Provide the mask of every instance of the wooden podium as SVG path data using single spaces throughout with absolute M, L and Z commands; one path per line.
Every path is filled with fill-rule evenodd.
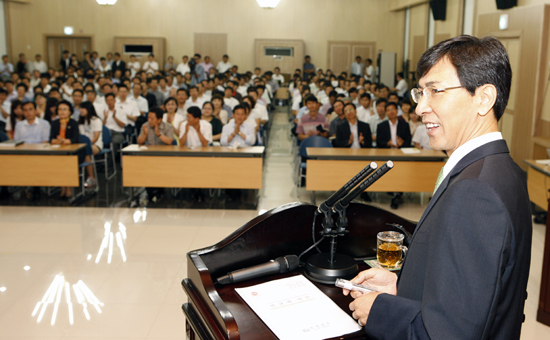
M 292 254 L 298 255 L 312 245 L 312 228 L 316 206 L 302 203 L 292 203 L 272 210 L 253 219 L 220 242 L 210 247 L 192 251 L 187 254 L 187 277 L 181 283 L 189 301 L 182 306 L 186 319 L 187 335 L 189 339 L 212 339 L 241 340 L 260 339 L 265 340 L 277 338 L 240 297 L 233 289 L 253 285 L 294 275 L 301 272 L 302 268 L 290 273 L 279 274 L 230 285 L 223 286 L 215 283 L 217 278 L 231 271 L 267 262 L 280 256 Z M 360 270 L 368 269 L 362 259 L 376 257 L 376 236 L 378 232 L 397 229 L 386 224 L 400 224 L 412 234 L 416 224 L 387 211 L 367 204 L 351 203 L 347 210 L 348 226 L 349 234 L 338 238 L 337 252 L 354 257 L 358 262 Z M 353 299 L 348 296 L 343 296 L 341 289 L 331 285 L 313 283 L 340 307 L 350 315 L 349 304 Z M 366 339 L 365 331 L 360 331 L 338 337 L 338 339 Z M 315 234 L 318 241 L 321 228 L 322 215 L 315 220 Z M 326 238 L 318 248 L 327 253 L 330 240 Z M 303 261 L 315 253 L 314 249 L 302 257 Z

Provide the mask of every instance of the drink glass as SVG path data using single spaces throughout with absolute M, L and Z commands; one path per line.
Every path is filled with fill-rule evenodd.
M 404 235 L 398 232 L 392 231 L 385 231 L 377 233 L 377 259 L 380 264 L 383 268 L 391 269 L 396 268 L 400 266 L 406 253 L 408 249 L 403 243 Z

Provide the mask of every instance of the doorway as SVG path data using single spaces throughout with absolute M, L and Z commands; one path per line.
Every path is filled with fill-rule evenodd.
M 68 37 L 66 36 L 46 36 L 46 54 L 43 59 L 48 63 L 48 65 L 56 70 L 60 68 L 60 58 L 61 60 L 63 50 L 68 50 L 70 54 L 74 53 L 79 61 L 83 60 L 85 52 L 89 52 L 93 51 L 92 47 L 93 39 L 91 36 Z

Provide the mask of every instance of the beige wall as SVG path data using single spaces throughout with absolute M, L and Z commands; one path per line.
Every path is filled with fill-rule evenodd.
M 376 41 L 380 50 L 398 52 L 398 71 L 402 61 L 403 22 L 404 18 L 403 12 L 389 12 L 389 1 L 369 0 L 282 0 L 276 9 L 263 9 L 253 0 L 120 0 L 113 6 L 100 6 L 93 0 L 29 0 L 28 4 L 11 2 L 7 3 L 9 46 L 10 60 L 15 61 L 18 53 L 23 52 L 30 56 L 45 52 L 43 34 L 63 34 L 63 26 L 73 26 L 76 34 L 94 35 L 94 48 L 101 56 L 113 50 L 113 36 L 136 37 L 166 37 L 166 55 L 172 55 L 179 61 L 182 55 L 195 53 L 193 39 L 194 33 L 227 33 L 227 44 L 231 62 L 239 65 L 242 70 L 251 70 L 254 66 L 254 39 L 302 39 L 305 43 L 305 53 L 312 55 L 312 62 L 318 67 L 325 69 L 327 65 L 327 40 Z

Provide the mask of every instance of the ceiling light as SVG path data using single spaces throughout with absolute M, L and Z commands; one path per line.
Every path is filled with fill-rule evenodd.
M 99 5 L 114 5 L 117 1 L 118 0 L 96 0 Z
M 263 8 L 275 8 L 278 4 L 281 1 L 279 0 L 257 0 L 258 4 Z

